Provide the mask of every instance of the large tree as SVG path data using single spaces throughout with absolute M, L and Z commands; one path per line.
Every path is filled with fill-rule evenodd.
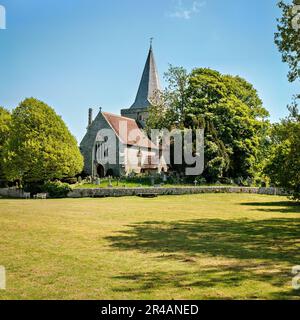
M 76 140 L 71 134 L 60 116 L 57 115 L 53 109 L 44 103 L 33 98 L 30 98 L 23 101 L 12 113 L 9 138 L 3 149 L 4 165 L 4 169 L 7 177 L 11 180 L 19 180 L 22 182 L 41 182 L 53 179 L 60 179 L 66 177 L 71 177 L 81 172 L 83 165 L 83 159 L 78 148 Z
M 290 116 L 283 120 L 278 124 L 274 124 L 272 132 L 272 147 L 268 161 L 265 169 L 266 173 L 270 178 L 272 183 L 277 186 L 283 187 L 293 192 L 294 198 L 300 201 L 300 123 L 300 115 L 295 114 L 293 109 Z
M 171 131 L 173 129 L 180 129 L 183 136 L 184 135 L 186 110 L 188 105 L 188 96 L 187 94 L 189 86 L 189 78 L 190 76 L 186 70 L 182 67 L 175 67 L 169 64 L 169 69 L 164 75 L 167 86 L 163 92 L 156 92 L 156 94 L 149 109 L 149 116 L 146 123 L 146 128 L 149 134 L 151 129 L 167 129 Z M 174 141 L 171 137 L 171 146 L 170 144 L 171 157 L 170 161 L 173 169 L 182 174 L 185 172 L 185 164 L 174 164 Z
M 272 183 L 278 186 L 284 187 L 292 191 L 295 199 L 300 200 L 300 176 L 299 172 L 300 162 L 300 117 L 297 104 L 300 97 L 299 93 L 295 95 L 294 100 L 289 107 L 290 115 L 279 123 L 274 125 L 271 136 L 272 148 L 265 169 L 270 178 Z M 275 41 L 279 50 L 282 54 L 282 61 L 288 64 L 289 68 L 288 78 L 291 83 L 300 79 L 300 0 L 294 0 L 291 4 L 281 0 L 278 5 L 282 10 L 282 16 L 278 21 L 278 31 L 275 35 Z
M 3 147 L 6 142 L 8 138 L 9 132 L 9 128 L 11 117 L 10 112 L 4 108 L 2 107 L 0 107 L 0 185 L 2 181 L 6 180 L 3 171 L 3 166 L 4 162 L 2 150 L 3 150 Z
M 166 116 L 171 115 L 172 121 L 177 120 L 177 126 L 194 129 L 205 128 L 205 168 L 204 175 L 207 180 L 214 181 L 222 177 L 239 178 L 256 177 L 262 157 L 261 152 L 269 125 L 266 119 L 269 115 L 252 85 L 242 78 L 222 74 L 214 70 L 203 68 L 194 69 L 189 75 L 179 67 L 174 75 L 174 68 L 168 73 L 173 75 L 172 82 L 163 95 L 162 101 L 166 101 L 165 106 L 153 106 L 151 110 L 148 125 L 152 127 L 162 127 L 164 123 L 170 129 L 174 123 L 170 124 L 170 119 Z M 177 83 L 179 78 L 184 85 Z M 176 77 L 179 73 L 182 77 Z
M 190 79 L 190 105 L 187 112 L 192 116 L 186 118 L 191 120 L 187 125 L 193 126 L 193 119 L 203 119 L 206 127 L 206 133 L 207 149 L 205 154 L 207 166 L 205 174 L 211 179 L 215 178 L 213 174 L 216 162 L 222 170 L 217 175 L 224 176 L 234 178 L 242 177 L 240 178 L 255 177 L 260 153 L 260 146 L 263 142 L 268 125 L 266 120 L 268 113 L 264 108 L 262 102 L 253 86 L 245 80 L 237 76 L 224 75 L 214 70 L 204 68 L 200 68 L 192 71 Z
M 147 127 L 150 131 L 151 128 L 161 129 L 166 128 L 171 129 L 175 127 L 179 127 L 183 129 L 185 120 L 184 118 L 187 107 L 188 101 L 188 97 L 187 93 L 189 85 L 189 78 L 190 76 L 186 70 L 182 67 L 177 67 L 170 65 L 168 71 L 164 74 L 164 78 L 167 84 L 167 86 L 163 92 L 156 92 L 154 97 L 152 106 L 148 109 L 150 110 L 148 119 L 147 120 Z
M 295 80 L 300 78 L 300 0 L 293 0 L 292 3 L 288 3 L 285 1 L 279 1 L 278 5 L 282 11 L 282 17 L 278 21 L 278 31 L 275 35 L 275 43 L 277 44 L 278 48 L 282 55 L 282 60 L 289 65 L 290 69 L 288 75 L 289 81 L 293 82 Z

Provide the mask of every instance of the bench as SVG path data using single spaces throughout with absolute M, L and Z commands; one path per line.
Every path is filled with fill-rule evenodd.
M 26 199 L 30 199 L 30 193 L 28 192 L 23 192 L 23 198 Z
M 137 195 L 138 197 L 149 198 L 153 198 L 158 197 L 158 193 L 138 193 Z
M 39 193 L 35 195 L 34 194 L 34 199 L 46 199 L 47 197 L 47 193 Z

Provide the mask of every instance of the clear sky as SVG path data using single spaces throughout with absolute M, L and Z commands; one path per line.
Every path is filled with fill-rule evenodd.
M 299 92 L 299 82 L 291 85 L 287 80 L 287 66 L 283 64 L 273 40 L 276 29 L 276 18 L 280 16 L 280 12 L 276 5 L 277 0 L 150 0 L 0 0 L 0 4 L 6 7 L 7 30 L 0 30 L 0 105 L 12 109 L 26 97 L 34 96 L 52 106 L 63 118 L 79 142 L 85 133 L 87 122 L 87 109 L 92 106 L 97 111 L 100 106 L 107 112 L 119 113 L 120 109 L 128 107 L 133 103 L 148 50 L 150 37 L 154 37 L 154 52 L 161 77 L 168 67 L 168 63 L 178 66 L 184 66 L 189 70 L 195 67 L 210 67 L 225 73 L 242 76 L 254 84 L 271 115 L 271 120 L 275 121 L 287 115 L 286 106 L 291 100 L 292 95 Z

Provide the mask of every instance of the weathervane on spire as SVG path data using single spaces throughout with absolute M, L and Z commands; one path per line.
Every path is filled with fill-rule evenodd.
M 150 47 L 152 47 L 152 45 L 154 38 L 152 36 L 150 39 Z

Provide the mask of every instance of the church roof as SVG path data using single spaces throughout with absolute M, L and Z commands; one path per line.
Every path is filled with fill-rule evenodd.
M 102 112 L 102 114 L 105 118 L 108 123 L 114 131 L 123 144 L 141 147 L 146 148 L 158 149 L 157 147 L 138 126 L 135 120 L 125 117 L 105 112 Z M 127 130 L 121 130 L 122 123 L 127 126 Z
M 142 108 L 147 108 L 151 105 L 150 100 L 154 95 L 156 91 L 160 91 L 161 89 L 160 84 L 159 77 L 155 61 L 152 46 L 151 44 L 149 51 L 146 63 L 144 69 L 135 101 L 131 108 L 131 109 Z

